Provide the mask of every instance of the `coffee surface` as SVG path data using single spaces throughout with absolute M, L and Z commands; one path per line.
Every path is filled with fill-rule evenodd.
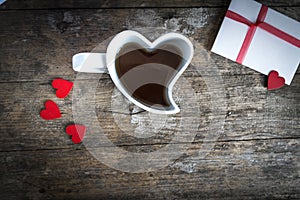
M 167 94 L 168 94 L 168 85 L 172 79 L 180 69 L 183 62 L 180 50 L 170 45 L 163 45 L 153 49 L 145 49 L 134 43 L 129 43 L 122 48 L 118 53 L 115 63 L 117 74 L 124 87 L 132 97 L 141 103 L 155 108 L 164 109 L 170 108 L 171 104 Z

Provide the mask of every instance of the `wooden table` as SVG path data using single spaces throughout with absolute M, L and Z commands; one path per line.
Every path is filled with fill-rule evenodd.
M 209 1 L 186 0 L 100 1 L 96 0 L 86 1 L 67 1 L 9 0 L 0 7 L 0 43 L 1 47 L 0 56 L 0 141 L 1 199 L 259 199 L 300 199 L 300 73 L 299 68 L 291 85 L 275 91 L 267 91 L 265 84 L 265 76 L 250 69 L 209 52 L 230 1 L 213 0 Z M 118 92 L 107 74 L 100 76 L 76 74 L 71 67 L 71 58 L 75 53 L 92 50 L 99 45 L 103 47 L 112 36 L 125 29 L 143 30 L 150 37 L 156 38 L 161 31 L 176 31 L 184 34 L 192 40 L 197 50 L 192 64 L 180 79 L 182 84 L 178 83 L 177 94 L 182 94 L 176 99 L 182 107 L 189 109 L 174 116 L 161 117 L 144 112 L 127 102 Z M 103 133 L 113 143 L 105 147 L 108 153 L 99 158 L 99 146 L 88 144 L 73 144 L 70 138 L 65 132 L 66 126 L 75 122 L 82 123 L 80 116 L 95 118 L 97 123 L 89 126 L 85 137 L 97 137 Z M 133 165 L 142 160 L 118 160 L 120 156 L 112 153 L 115 148 L 123 149 L 125 152 L 146 155 L 165 148 L 171 141 L 174 149 L 188 146 L 182 155 L 177 156 L 175 152 L 168 150 L 165 154 L 146 161 L 152 163 L 153 168 L 140 168 L 140 173 L 134 173 L 138 166 L 126 172 L 126 164 Z M 262 0 L 261 2 L 299 21 L 300 17 L 300 0 Z M 64 99 L 57 98 L 50 82 L 58 77 L 74 81 L 75 85 L 70 95 Z M 40 118 L 39 113 L 47 99 L 55 101 L 61 110 L 62 118 L 46 121 Z M 76 106 L 83 95 L 89 95 L 85 102 L 90 103 L 92 109 L 78 113 Z M 160 169 L 154 168 L 172 157 L 170 162 Z M 184 136 L 196 133 L 192 141 L 186 140 Z M 190 126 L 179 122 L 190 122 L 196 118 Z M 178 140 L 172 140 L 175 135 L 183 136 Z M 101 127 L 100 132 L 92 127 Z M 94 116 L 87 115 L 95 110 Z M 94 87 L 95 91 L 88 91 Z

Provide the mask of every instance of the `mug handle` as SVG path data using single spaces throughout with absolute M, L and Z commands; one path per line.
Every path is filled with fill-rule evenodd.
M 108 73 L 108 70 L 106 64 L 106 53 L 96 53 L 84 52 L 86 53 L 81 53 L 75 54 L 72 58 L 72 64 L 73 70 L 78 72 L 95 73 Z

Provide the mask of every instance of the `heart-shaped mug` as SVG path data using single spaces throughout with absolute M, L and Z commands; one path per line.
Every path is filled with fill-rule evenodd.
M 119 33 L 112 39 L 107 48 L 107 53 L 79 53 L 74 55 L 72 61 L 74 71 L 93 73 L 109 73 L 115 85 L 127 99 L 139 107 L 150 112 L 158 114 L 174 114 L 180 111 L 172 96 L 172 90 L 175 83 L 191 62 L 194 52 L 193 46 L 189 39 L 182 35 L 177 33 L 168 33 L 151 42 L 138 32 L 128 30 Z

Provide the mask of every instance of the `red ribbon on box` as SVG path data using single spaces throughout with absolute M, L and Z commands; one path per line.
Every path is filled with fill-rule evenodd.
M 249 48 L 256 31 L 257 27 L 258 27 L 266 31 L 299 48 L 300 48 L 300 40 L 284 32 L 265 22 L 264 21 L 268 11 L 268 7 L 264 5 L 262 5 L 261 9 L 257 18 L 256 23 L 252 23 L 251 21 L 244 17 L 232 11 L 228 10 L 226 14 L 226 17 L 244 24 L 250 27 L 246 35 L 236 61 L 240 64 L 242 64 Z

